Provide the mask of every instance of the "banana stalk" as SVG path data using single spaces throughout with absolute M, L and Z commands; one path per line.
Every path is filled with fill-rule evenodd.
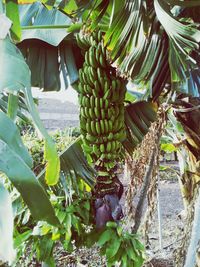
M 82 31 L 77 37 L 77 42 L 85 56 L 85 61 L 82 68 L 79 72 L 79 84 L 78 88 L 80 108 L 80 126 L 83 139 L 83 149 L 91 163 L 93 164 L 97 172 L 96 183 L 93 192 L 94 200 L 94 204 L 96 212 L 96 225 L 98 229 L 104 226 L 108 220 L 119 220 L 122 216 L 122 212 L 119 200 L 123 192 L 123 187 L 116 174 L 118 164 L 123 158 L 123 154 L 122 141 L 126 138 L 124 118 L 124 102 L 126 90 L 126 84 L 124 80 L 117 75 L 116 69 L 112 67 L 107 59 L 107 51 L 103 44 L 103 36 L 101 31 L 90 33 Z

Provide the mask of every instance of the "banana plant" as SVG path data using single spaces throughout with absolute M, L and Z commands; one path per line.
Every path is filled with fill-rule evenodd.
M 200 33 L 197 26 L 198 18 L 195 11 L 199 5 L 198 1 L 174 1 L 166 0 L 144 1 L 101 1 L 81 1 L 70 1 L 65 5 L 64 1 L 59 4 L 43 2 L 46 5 L 53 7 L 52 12 L 58 9 L 71 17 L 82 17 L 90 32 L 94 30 L 97 24 L 104 33 L 103 42 L 103 46 L 107 48 L 106 52 L 111 63 L 116 66 L 120 75 L 127 79 L 131 79 L 138 83 L 143 84 L 149 91 L 149 97 L 157 102 L 160 95 L 164 95 L 170 91 L 184 92 L 193 96 L 199 96 L 198 86 L 199 74 L 196 70 L 198 66 L 198 58 L 195 57 L 198 53 L 198 44 L 200 40 Z M 125 140 L 126 144 L 136 144 L 141 141 L 142 131 L 146 130 L 143 124 L 139 123 L 137 117 L 135 119 L 138 128 L 134 129 L 133 122 L 127 114 L 126 122 L 129 130 L 127 135 L 129 143 Z M 135 138 L 130 132 L 131 127 L 135 133 Z M 43 82 L 37 82 L 44 89 Z M 43 29 L 47 26 L 42 25 Z M 84 74 L 83 79 L 82 85 L 84 83 Z M 192 90 L 190 85 L 193 85 Z M 143 123 L 146 120 L 142 119 Z M 56 63 L 55 66 L 60 65 Z M 141 120 L 142 117 L 138 116 Z M 103 145 L 101 150 L 103 151 Z M 81 66 L 83 65 L 83 60 Z
M 59 163 L 55 148 L 51 139 L 44 128 L 41 124 L 39 117 L 35 116 L 32 111 L 35 110 L 35 104 L 31 95 L 30 82 L 30 71 L 24 60 L 23 56 L 8 36 L 9 28 L 4 37 L 0 41 L 0 53 L 1 63 L 0 72 L 5 74 L 1 76 L 0 85 L 0 92 L 2 96 L 5 93 L 9 94 L 7 110 L 7 116 L 4 112 L 0 111 L 1 131 L 0 138 L 1 156 L 2 160 L 0 165 L 0 170 L 5 173 L 13 184 L 19 191 L 25 202 L 31 210 L 33 217 L 37 220 L 46 220 L 53 224 L 59 223 L 56 217 L 50 202 L 44 189 L 38 181 L 31 169 L 32 165 L 32 160 L 28 152 L 21 139 L 19 131 L 13 121 L 17 112 L 18 102 L 20 102 L 18 96 L 22 91 L 26 99 L 26 104 L 31 114 L 34 115 L 34 120 L 37 126 L 42 132 L 46 139 L 46 159 L 52 163 L 47 165 L 46 180 L 49 182 L 55 182 L 57 178 L 59 169 Z M 5 19 L 3 5 L 0 1 L 1 14 Z M 6 7 L 8 15 L 10 9 Z M 13 25 L 13 32 L 16 29 Z M 37 201 L 39 196 L 40 202 Z M 16 24 L 19 22 L 16 19 Z

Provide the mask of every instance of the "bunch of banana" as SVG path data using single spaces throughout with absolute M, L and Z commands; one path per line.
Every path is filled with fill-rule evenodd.
M 116 75 L 116 71 L 109 63 L 107 59 L 107 54 L 106 49 L 103 44 L 103 36 L 101 31 L 90 33 L 86 30 L 77 35 L 77 42 L 85 56 L 85 61 L 82 68 L 79 72 L 79 84 L 78 88 L 80 109 L 80 122 L 81 132 L 83 136 L 83 148 L 85 153 L 90 155 L 98 174 L 97 179 L 96 190 L 100 196 L 110 193 L 115 192 L 115 182 L 116 176 L 115 171 L 117 162 L 120 160 L 123 153 L 122 146 L 122 142 L 126 137 L 124 119 L 124 101 L 126 90 L 125 81 Z

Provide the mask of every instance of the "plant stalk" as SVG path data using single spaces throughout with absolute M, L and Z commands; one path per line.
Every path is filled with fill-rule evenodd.
M 146 198 L 148 189 L 150 184 L 151 176 L 153 170 L 153 166 L 155 155 L 155 147 L 154 150 L 152 152 L 148 166 L 147 166 L 145 175 L 143 184 L 140 195 L 138 203 L 136 208 L 135 217 L 135 224 L 132 230 L 132 233 L 137 233 L 138 229 L 140 225 L 142 216 L 145 199 Z
M 21 29 L 23 30 L 27 30 L 42 29 L 49 29 L 54 30 L 61 29 L 65 29 L 70 27 L 70 25 L 34 25 L 30 26 L 22 26 Z
M 187 253 L 184 267 L 195 267 L 196 265 L 196 253 L 200 239 L 199 223 L 200 221 L 200 189 L 198 189 L 198 196 L 195 202 L 195 207 L 193 224 L 191 237 L 190 242 Z
M 10 93 L 9 95 L 8 102 L 8 107 L 7 114 L 14 122 L 15 120 L 17 115 L 18 107 L 18 96 Z
M 162 236 L 162 218 L 160 206 L 160 178 L 158 174 L 158 180 L 157 195 L 157 207 L 158 219 L 158 223 L 159 239 L 159 247 L 161 251 L 163 249 Z

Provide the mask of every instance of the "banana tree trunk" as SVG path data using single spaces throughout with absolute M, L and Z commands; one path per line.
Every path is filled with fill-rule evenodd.
M 196 261 L 195 256 L 199 241 L 200 237 L 199 231 L 197 231 L 197 227 L 200 223 L 200 213 L 199 209 L 200 199 L 199 192 L 200 170 L 200 123 L 199 125 L 200 117 L 200 113 L 199 106 L 200 102 L 199 98 L 189 98 L 189 102 L 181 101 L 183 109 L 176 110 L 175 114 L 178 120 L 182 125 L 185 132 L 187 138 L 184 144 L 186 153 L 187 151 L 187 162 L 185 162 L 187 167 L 181 177 L 181 181 L 182 185 L 181 189 L 185 200 L 185 204 L 187 215 L 184 232 L 184 237 L 180 247 L 178 248 L 176 256 L 176 266 L 179 267 L 185 266 L 186 267 L 191 267 L 195 266 Z
M 192 229 L 191 237 L 189 245 L 187 252 L 186 259 L 184 267 L 195 267 L 198 259 L 198 253 L 196 258 L 196 255 L 197 251 L 200 240 L 200 233 L 199 229 L 200 217 L 200 189 L 198 189 L 198 194 L 197 198 L 195 202 L 194 213 L 194 219 Z

